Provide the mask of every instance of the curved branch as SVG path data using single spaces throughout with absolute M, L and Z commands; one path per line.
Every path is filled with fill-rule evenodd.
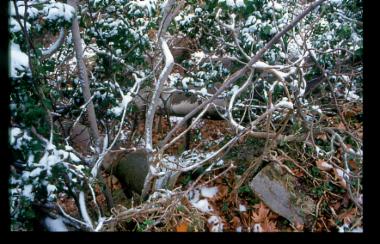
M 57 40 L 48 48 L 47 49 L 43 49 L 41 50 L 42 54 L 42 59 L 45 59 L 50 57 L 51 56 L 61 47 L 65 40 L 65 31 L 63 27 L 60 30 L 59 36 Z
M 228 117 L 230 121 L 230 122 L 236 129 L 240 130 L 244 130 L 246 128 L 243 126 L 238 124 L 234 119 L 232 113 L 232 108 L 236 98 L 237 97 L 241 94 L 241 92 L 245 90 L 251 82 L 253 77 L 254 72 L 252 71 L 249 77 L 242 87 L 241 87 L 235 92 L 231 98 L 228 109 Z

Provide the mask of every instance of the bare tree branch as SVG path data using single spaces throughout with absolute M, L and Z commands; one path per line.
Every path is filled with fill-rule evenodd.
M 160 143 L 160 147 L 166 144 L 178 129 L 182 127 L 186 122 L 187 120 L 191 118 L 208 104 L 217 98 L 222 92 L 233 84 L 249 70 L 250 70 L 255 63 L 263 56 L 265 52 L 269 49 L 284 35 L 290 30 L 300 21 L 308 14 L 318 6 L 322 4 L 326 0 L 318 0 L 313 3 L 299 15 L 289 24 L 280 32 L 275 35 L 264 47 L 260 49 L 254 57 L 241 69 L 237 71 L 228 78 L 213 96 L 209 99 L 205 101 L 182 119 L 166 136 Z

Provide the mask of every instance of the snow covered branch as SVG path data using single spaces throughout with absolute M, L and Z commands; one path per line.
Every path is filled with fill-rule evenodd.
M 156 109 L 157 104 L 164 84 L 168 77 L 171 72 L 174 65 L 174 59 L 169 48 L 165 39 L 161 38 L 160 40 L 163 53 L 165 57 L 165 65 L 156 83 L 154 92 L 153 93 L 152 100 L 148 108 L 146 117 L 145 128 L 146 148 L 149 152 L 153 150 L 152 139 L 152 131 L 153 121 Z

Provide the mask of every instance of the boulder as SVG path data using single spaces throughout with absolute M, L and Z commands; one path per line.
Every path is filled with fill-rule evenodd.
M 141 194 L 142 190 L 143 190 L 145 178 L 148 173 L 149 169 L 149 154 L 143 149 L 138 149 L 136 151 L 122 155 L 117 161 L 115 165 L 113 170 L 113 174 L 117 177 L 122 186 L 125 193 L 128 198 L 132 197 L 132 192 L 136 193 Z
M 312 223 L 313 217 L 312 215 L 315 213 L 315 202 L 300 189 L 297 179 L 277 164 L 269 164 L 260 171 L 253 179 L 250 183 L 250 186 L 253 191 L 271 210 L 287 219 L 296 225 L 303 225 L 307 228 Z

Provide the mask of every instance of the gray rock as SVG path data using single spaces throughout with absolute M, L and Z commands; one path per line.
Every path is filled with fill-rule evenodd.
M 287 219 L 296 225 L 302 225 L 309 226 L 313 219 L 313 215 L 315 211 L 315 201 L 303 193 L 297 186 L 297 179 L 283 169 L 277 164 L 270 164 L 263 168 L 253 179 L 250 183 L 250 186 L 254 193 L 273 211 Z
M 143 190 L 145 178 L 148 173 L 149 169 L 149 154 L 143 149 L 139 149 L 135 151 L 124 155 L 119 159 L 117 161 L 113 173 L 119 180 L 123 188 L 125 193 L 128 198 L 132 197 L 132 192 L 137 192 L 135 193 L 141 194 L 142 190 Z

